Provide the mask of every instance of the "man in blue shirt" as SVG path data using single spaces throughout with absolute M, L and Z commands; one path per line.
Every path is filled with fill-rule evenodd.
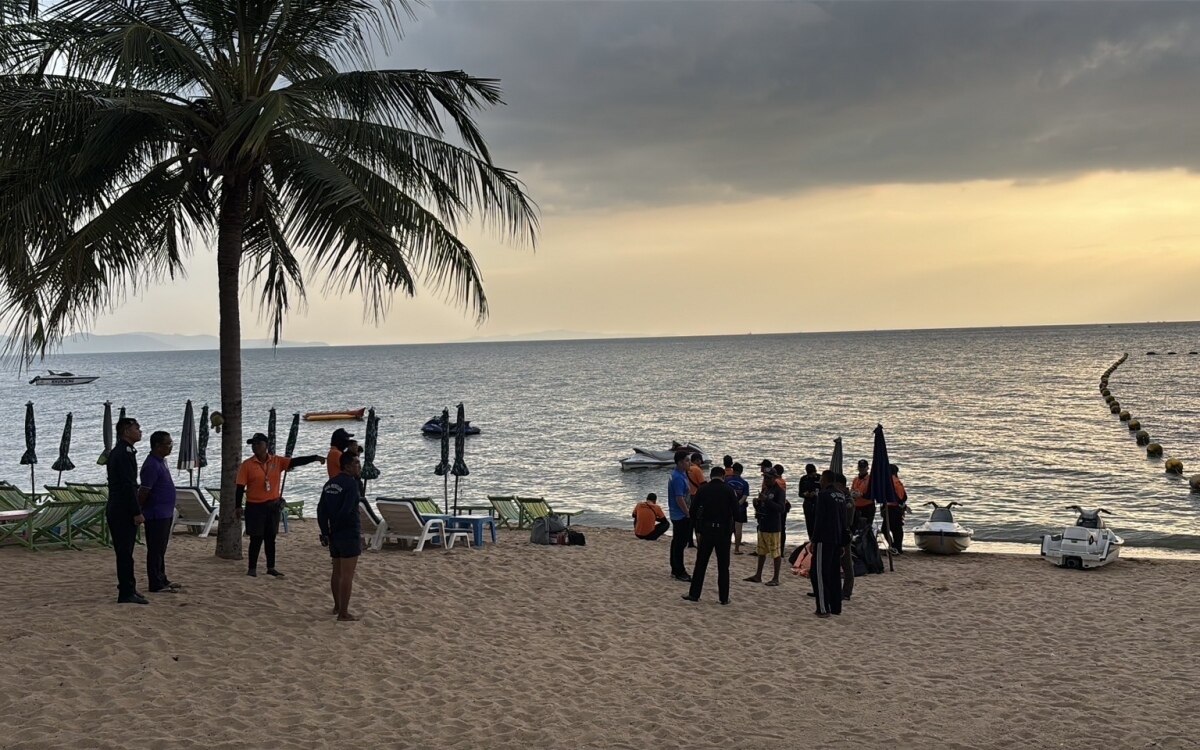
M 669 514 L 672 525 L 672 539 L 670 553 L 671 574 L 676 580 L 691 582 L 691 577 L 683 563 L 684 551 L 692 537 L 693 532 L 689 509 L 690 488 L 687 476 L 687 470 L 689 463 L 688 451 L 680 451 L 675 454 L 675 469 L 672 471 L 668 486 L 668 500 Z
M 179 584 L 169 581 L 165 571 L 165 553 L 171 536 L 176 501 L 174 484 L 170 469 L 164 460 L 172 453 L 173 441 L 168 432 L 156 431 L 150 436 L 150 452 L 141 466 L 138 499 L 144 520 L 147 555 L 146 560 L 148 585 L 150 593 L 174 593 L 181 588 Z
M 734 522 L 734 554 L 741 555 L 742 533 L 744 523 L 748 520 L 748 507 L 749 483 L 743 478 L 744 466 L 739 462 L 734 462 L 731 468 L 732 473 L 725 478 L 726 485 L 733 489 L 738 503 L 735 511 Z
M 339 456 L 340 472 L 324 485 L 317 509 L 317 516 L 322 544 L 328 547 L 332 561 L 331 590 L 334 601 L 334 611 L 339 621 L 353 621 L 359 619 L 350 613 L 348 608 L 357 561 L 361 553 L 361 523 L 359 515 L 359 489 L 358 478 L 361 473 L 361 466 L 356 452 L 346 451 Z

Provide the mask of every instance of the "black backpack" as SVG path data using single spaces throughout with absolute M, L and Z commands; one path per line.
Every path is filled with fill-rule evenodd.
M 853 539 L 851 546 L 852 557 L 854 564 L 854 574 L 858 576 L 870 574 L 880 574 L 884 572 L 884 564 L 873 529 L 869 528 L 858 532 Z

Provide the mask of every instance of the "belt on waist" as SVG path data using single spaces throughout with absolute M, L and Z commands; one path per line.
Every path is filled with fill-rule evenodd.
M 255 501 L 247 500 L 246 503 L 248 505 L 263 505 L 271 503 L 280 502 L 283 498 L 273 498 L 275 499 Z

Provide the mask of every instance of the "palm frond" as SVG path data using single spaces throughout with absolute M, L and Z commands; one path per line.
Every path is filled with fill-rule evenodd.
M 303 304 L 305 292 L 302 268 L 293 252 L 278 218 L 286 214 L 273 186 L 259 174 L 252 182 L 250 216 L 243 238 L 244 262 L 250 270 L 250 281 L 262 285 L 258 300 L 261 315 L 270 320 L 273 344 L 278 344 L 281 336 L 284 318 L 295 303 Z

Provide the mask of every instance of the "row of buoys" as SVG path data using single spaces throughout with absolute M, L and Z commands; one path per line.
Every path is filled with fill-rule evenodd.
M 1129 354 L 1125 353 L 1115 362 L 1106 369 L 1100 379 L 1099 390 L 1112 414 L 1117 415 L 1120 421 L 1125 423 L 1130 432 L 1134 433 L 1137 445 L 1146 447 L 1147 458 L 1160 458 L 1163 454 L 1163 449 L 1160 443 L 1152 442 L 1149 434 L 1129 411 L 1124 409 L 1109 388 L 1109 378 L 1119 367 L 1127 361 Z M 1182 460 L 1175 458 L 1168 458 L 1163 465 L 1167 474 L 1182 475 L 1184 471 Z M 1190 478 L 1189 483 L 1193 490 L 1200 491 L 1200 473 Z M 1152 351 L 1146 355 L 1154 355 L 1157 353 Z

